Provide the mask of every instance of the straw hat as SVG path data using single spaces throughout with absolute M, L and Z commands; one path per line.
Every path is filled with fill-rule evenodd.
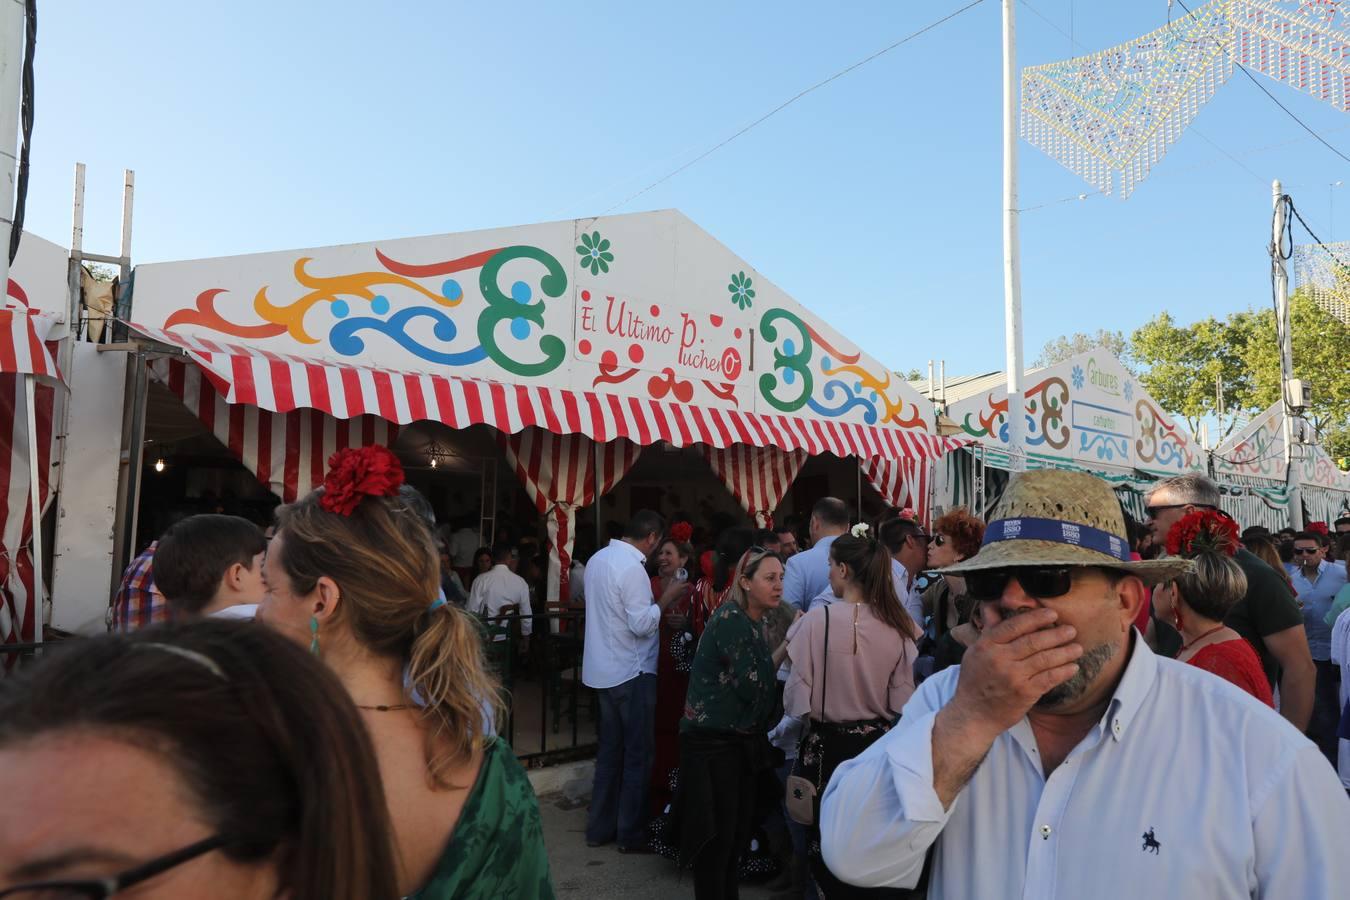
M 1191 561 L 1177 558 L 1131 562 L 1122 509 L 1110 485 L 1090 474 L 1055 470 L 1029 471 L 1014 477 L 986 527 L 981 550 L 971 558 L 938 571 L 942 574 L 958 575 L 974 571 L 1031 566 L 1090 566 L 1114 569 L 1136 575 L 1149 585 L 1167 582 L 1191 570 Z

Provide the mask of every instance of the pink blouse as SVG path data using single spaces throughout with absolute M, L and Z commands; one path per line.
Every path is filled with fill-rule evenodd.
M 796 621 L 788 632 L 788 653 L 792 666 L 784 691 L 784 709 L 788 715 L 840 722 L 895 718 L 914 691 L 913 666 L 916 656 L 916 643 L 877 618 L 869 605 L 838 602 L 818 607 Z M 829 672 L 825 710 L 821 710 L 826 609 L 829 613 Z

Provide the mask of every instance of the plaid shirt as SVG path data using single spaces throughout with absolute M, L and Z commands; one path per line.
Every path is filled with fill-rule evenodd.
M 157 546 L 155 541 L 127 567 L 113 603 L 112 614 L 112 631 L 129 632 L 154 624 L 172 620 L 170 610 L 164 597 L 155 587 L 152 569 L 152 558 Z

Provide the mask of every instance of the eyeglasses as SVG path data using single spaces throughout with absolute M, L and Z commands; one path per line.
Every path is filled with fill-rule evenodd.
M 925 543 L 931 540 L 931 536 L 927 533 L 921 530 L 907 536 L 910 539 L 916 539 Z
M 1295 547 L 1292 552 L 1296 555 L 1314 555 L 1319 552 L 1319 548 L 1299 548 Z
M 1145 506 L 1146 517 L 1150 519 L 1156 519 L 1161 512 L 1173 509 L 1181 509 L 1189 506 L 1197 509 L 1214 510 L 1217 508 L 1206 504 L 1190 503 L 1185 504 L 1155 505 Z M 1226 514 L 1224 518 L 1229 518 Z
M 1034 599 L 1043 600 L 1062 596 L 1068 593 L 1072 586 L 1074 567 L 1019 567 L 1012 569 L 977 571 L 964 574 L 968 594 L 974 599 L 980 601 L 994 600 L 1001 597 L 1009 581 L 1015 577 L 1025 593 Z
M 225 837 L 217 835 L 198 842 L 107 878 L 78 880 L 33 882 L 0 890 L 0 900 L 104 900 L 180 865 L 230 843 Z
M 947 537 L 943 534 L 940 533 L 929 537 L 929 543 L 934 546 L 939 547 L 945 546 L 948 542 Z

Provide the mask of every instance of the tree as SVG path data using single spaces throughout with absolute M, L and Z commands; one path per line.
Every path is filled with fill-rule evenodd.
M 1128 370 L 1133 371 L 1129 363 L 1130 344 L 1122 332 L 1099 329 L 1095 334 L 1077 333 L 1057 338 L 1045 344 L 1040 354 L 1032 364 L 1033 367 L 1040 368 L 1051 366 L 1082 353 L 1100 349 L 1106 350 L 1122 362 Z
M 1226 413 L 1230 416 L 1222 437 L 1232 431 L 1238 414 L 1256 414 L 1281 400 L 1280 360 L 1273 309 L 1238 311 L 1221 320 L 1210 317 L 1187 326 L 1178 325 L 1168 313 L 1161 313 L 1132 334 L 1130 354 L 1143 369 L 1140 381 L 1166 409 L 1184 417 L 1195 431 L 1201 419 Z M 1307 416 L 1331 456 L 1344 456 L 1350 448 L 1350 382 L 1345 376 L 1350 353 L 1350 328 L 1300 292 L 1291 299 L 1291 327 L 1295 377 L 1310 383 L 1314 396 Z M 1218 408 L 1220 384 L 1222 388 L 1223 409 Z

